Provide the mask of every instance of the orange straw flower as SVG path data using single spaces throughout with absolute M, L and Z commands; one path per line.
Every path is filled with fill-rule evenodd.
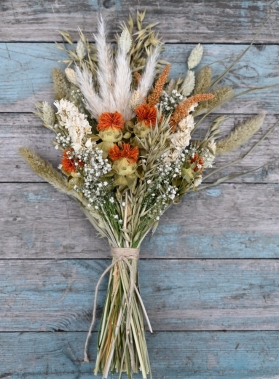
M 151 107 L 147 104 L 142 104 L 135 109 L 135 112 L 137 116 L 139 121 L 144 123 L 148 127 L 157 125 L 156 124 L 156 107 L 154 106 Z
M 125 158 L 132 163 L 136 163 L 138 159 L 139 151 L 138 147 L 133 147 L 129 144 L 127 143 L 123 143 L 120 148 L 119 146 L 115 144 L 109 151 L 109 158 L 114 161 L 119 160 L 117 159 Z
M 74 172 L 76 172 L 77 165 L 74 163 L 78 163 L 78 166 L 81 167 L 85 164 L 76 158 L 71 158 L 70 159 L 69 154 L 72 150 L 73 149 L 68 149 L 63 151 L 63 155 L 61 163 L 62 163 L 62 166 L 65 172 L 69 173 Z
M 121 114 L 117 111 L 113 113 L 105 112 L 100 115 L 98 122 L 98 129 L 99 131 L 108 129 L 110 128 L 120 130 L 122 129 L 124 125 L 124 121 Z

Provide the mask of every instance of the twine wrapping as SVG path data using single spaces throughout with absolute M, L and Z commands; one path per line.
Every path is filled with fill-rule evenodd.
M 121 261 L 125 262 L 128 267 L 130 271 L 130 275 L 131 279 L 128 303 L 130 303 L 134 289 L 138 297 L 140 303 L 148 325 L 150 331 L 152 334 L 152 328 L 145 308 L 139 292 L 135 283 L 133 280 L 135 272 L 128 259 L 139 260 L 139 253 L 140 249 L 136 248 L 118 248 L 111 247 L 111 256 L 115 259 L 104 271 L 100 277 L 97 283 L 95 290 L 94 304 L 92 314 L 92 319 L 90 327 L 87 336 L 85 344 L 84 353 L 84 361 L 89 362 L 88 352 L 88 348 L 89 340 L 91 336 L 92 330 L 94 326 L 96 318 L 97 300 L 98 293 L 99 287 L 104 277 L 117 263 Z

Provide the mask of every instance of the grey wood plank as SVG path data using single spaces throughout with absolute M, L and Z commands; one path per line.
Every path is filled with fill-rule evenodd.
M 246 259 L 236 260 L 149 260 L 139 261 L 139 278 L 142 297 L 154 331 L 233 330 L 279 330 L 279 313 L 278 278 L 279 264 L 277 260 Z M 0 331 L 87 331 L 90 325 L 95 287 L 101 274 L 109 264 L 110 260 L 0 260 L 0 270 L 1 306 Z M 107 284 L 105 279 L 101 285 L 97 304 L 98 308 L 97 320 L 99 320 L 104 303 Z
M 218 187 L 187 195 L 179 206 L 173 206 L 161 219 L 158 229 L 152 238 L 147 237 L 142 246 L 142 257 L 151 258 L 278 258 L 279 237 L 278 232 L 279 217 L 278 210 L 279 203 L 278 184 L 224 184 Z M 108 244 L 106 240 L 97 238 L 96 233 L 75 203 L 46 184 L 42 183 L 32 184 L 8 184 L 1 184 L 0 198 L 1 252 L 1 258 L 98 258 L 109 257 Z
M 0 112 L 34 112 L 34 102 L 46 100 L 52 103 L 51 69 L 59 65 L 57 61 L 65 59 L 66 55 L 60 50 L 56 50 L 54 43 L 0 43 Z M 279 74 L 278 65 L 279 45 L 258 45 L 252 47 L 249 51 L 220 84 L 234 87 L 238 92 L 257 87 L 279 84 Z M 278 95 L 279 87 L 246 95 L 240 98 L 235 99 L 225 106 L 217 110 L 218 114 L 223 112 L 230 113 L 245 114 L 256 113 L 263 109 L 267 110 L 271 113 L 278 114 Z M 220 74 L 246 47 L 242 45 L 211 45 L 204 45 L 204 57 L 199 67 L 210 64 L 214 72 L 214 77 Z M 194 45 L 178 45 L 167 45 L 161 57 L 173 64 L 170 77 L 177 77 L 186 73 L 186 62 L 190 52 Z M 59 67 L 65 67 L 61 62 Z
M 62 0 L 58 1 L 28 2 L 17 0 L 12 1 L 4 0 L 1 5 L 2 22 L 0 32 L 1 41 L 51 41 L 59 39 L 56 31 L 60 29 L 67 30 L 74 34 L 74 39 L 78 37 L 77 30 L 80 26 L 88 37 L 96 30 L 98 13 L 101 12 L 110 26 L 112 37 L 117 30 L 118 23 L 125 20 L 130 13 L 135 13 L 136 9 L 147 10 L 146 23 L 159 22 L 158 30 L 168 42 L 229 42 L 233 43 L 240 42 L 250 42 L 263 22 L 270 7 L 270 2 L 249 0 L 245 1 L 234 0 L 229 2 L 224 0 L 205 2 L 198 2 L 193 0 L 159 1 L 153 1 L 141 0 L 136 3 L 131 0 L 106 0 L 102 1 L 92 0 L 70 1 Z M 277 43 L 278 35 L 278 12 L 276 12 L 258 38 L 259 41 L 269 43 Z
M 208 332 L 199 333 L 191 332 L 162 332 L 147 336 L 147 340 L 151 362 L 153 377 L 157 379 L 245 379 L 278 379 L 279 331 L 271 332 L 216 332 L 212 333 Z M 90 379 L 93 375 L 95 353 L 96 335 L 94 334 L 90 344 L 90 354 L 92 361 L 88 363 L 83 362 L 83 347 L 86 336 L 84 333 L 0 333 L 1 343 L 5 348 L 0 349 L 0 377 L 14 379 L 28 378 L 43 379 L 55 378 L 64 379 Z M 110 375 L 109 379 L 115 378 L 117 375 Z M 141 375 L 135 375 L 135 378 L 141 378 Z M 95 377 L 100 379 L 101 375 Z
M 0 182 L 44 182 L 41 178 L 32 172 L 27 165 L 23 161 L 18 152 L 18 148 L 22 146 L 30 147 L 45 159 L 52 163 L 56 168 L 60 164 L 61 156 L 61 152 L 54 149 L 52 142 L 55 134 L 42 126 L 41 120 L 34 115 L 30 114 L 0 113 L 0 132 L 2 143 L 0 146 Z M 256 148 L 254 152 L 241 162 L 211 177 L 206 181 L 211 182 L 217 178 L 231 173 L 248 171 L 259 167 L 265 165 L 263 168 L 248 175 L 231 180 L 235 182 L 279 183 L 279 157 L 278 149 L 279 141 L 278 128 L 273 133 Z M 268 115 L 261 130 L 247 143 L 241 148 L 229 154 L 216 158 L 215 168 L 221 167 L 243 155 L 251 148 L 278 119 L 278 115 Z M 227 135 L 239 121 L 247 119 L 254 115 L 234 115 L 224 114 L 227 118 L 222 127 L 222 132 L 221 137 Z M 207 128 L 210 124 L 218 115 L 208 115 L 208 120 L 202 125 L 193 138 L 194 139 L 199 139 L 203 137 Z M 210 168 L 205 174 L 210 173 Z

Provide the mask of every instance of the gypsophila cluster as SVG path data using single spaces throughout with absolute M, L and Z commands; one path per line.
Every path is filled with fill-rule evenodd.
M 80 190 L 90 203 L 96 203 L 100 202 L 103 197 L 105 192 L 109 191 L 109 184 L 111 184 L 111 178 L 103 178 L 110 172 L 112 168 L 108 160 L 103 158 L 102 154 L 102 150 L 96 148 L 92 150 L 84 150 L 75 156 L 85 164 L 81 168 L 83 176 L 83 183 Z
M 203 148 L 200 150 L 200 154 L 203 159 L 203 167 L 206 168 L 212 168 L 215 157 L 209 150 L 208 148 Z
M 168 116 L 168 115 L 172 113 L 178 104 L 184 100 L 184 97 L 176 90 L 172 90 L 171 95 L 168 95 L 166 91 L 163 91 L 160 100 L 160 106 L 162 110 L 163 113 Z

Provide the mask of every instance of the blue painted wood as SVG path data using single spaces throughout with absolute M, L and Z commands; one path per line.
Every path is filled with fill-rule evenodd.
M 188 196 L 180 206 L 172 209 L 164 216 L 154 237 L 143 244 L 143 257 L 148 258 L 140 263 L 141 284 L 143 296 L 153 321 L 162 332 L 147 336 L 155 379 L 197 379 L 278 379 L 278 332 L 269 329 L 278 329 L 278 259 L 258 260 L 254 258 L 278 258 L 278 166 L 273 164 L 248 179 L 251 184 L 225 185 Z M 35 181 L 15 155 L 17 145 L 27 141 L 46 157 L 54 153 L 49 143 L 50 135 L 35 123 L 25 114 L 15 114 L 15 119 L 8 114 L 6 124 L 1 114 L 0 129 L 2 140 L 0 146 L 1 167 L 0 206 L 1 243 L 0 264 L 0 328 L 9 332 L 0 332 L 0 378 L 67 379 L 91 379 L 94 364 L 82 363 L 82 354 L 93 298 L 93 289 L 98 276 L 109 260 L 88 259 L 108 256 L 107 241 L 97 239 L 96 234 L 75 205 L 45 184 L 25 184 L 21 182 Z M 67 29 L 73 32 L 76 40 L 79 25 L 88 37 L 95 30 L 98 11 L 102 10 L 114 32 L 119 21 L 135 10 L 135 4 L 129 0 L 34 1 L 30 2 L 14 0 L 0 2 L 1 15 L 0 42 L 15 41 L 15 43 L 0 43 L 0 112 L 31 112 L 34 101 L 51 100 L 50 71 L 63 56 L 54 46 L 53 41 L 59 39 L 56 29 Z M 228 62 L 223 59 L 237 53 L 246 46 L 231 45 L 250 41 L 266 15 L 267 5 L 264 1 L 239 1 L 197 2 L 193 0 L 151 1 L 141 0 L 139 6 L 148 10 L 147 22 L 160 21 L 158 29 L 168 43 L 163 57 L 173 63 L 173 75 L 184 73 L 186 59 L 193 42 L 206 42 L 204 64 L 215 62 L 217 74 Z M 227 83 L 239 87 L 272 84 L 278 80 L 278 13 L 277 11 L 257 40 L 268 44 L 254 46 L 236 70 L 228 76 Z M 265 108 L 272 114 L 278 114 L 278 89 L 257 94 L 235 102 L 219 112 L 242 114 L 255 113 Z M 243 164 L 238 168 L 255 167 L 255 163 L 277 156 L 278 140 L 271 135 L 269 140 L 254 158 Z M 95 333 L 90 346 L 90 356 L 95 357 Z M 221 332 L 225 329 L 247 329 L 242 332 Z M 219 258 L 251 258 L 248 260 L 223 260 Z M 105 289 L 104 283 L 99 301 L 100 308 Z M 65 261 L 37 259 L 59 257 Z M 47 332 L 59 329 L 72 332 Z M 52 43 L 31 43 L 35 41 L 47 41 Z M 211 333 L 205 329 L 220 329 Z M 170 45 L 173 41 L 184 44 Z M 255 184 L 266 181 L 269 185 Z M 4 183 L 10 181 L 21 183 L 17 184 Z
M 111 37 L 118 31 L 118 21 L 125 21 L 130 13 L 135 14 L 136 9 L 147 10 L 146 24 L 159 22 L 158 29 L 165 40 L 172 42 L 226 42 L 235 43 L 240 41 L 250 42 L 258 29 L 262 24 L 270 8 L 270 2 L 247 0 L 243 1 L 235 0 L 201 1 L 189 0 L 159 1 L 142 0 L 136 4 L 131 0 L 73 0 L 45 1 L 35 0 L 28 2 L 15 0 L 11 1 L 1 1 L 0 9 L 3 16 L 0 37 L 2 41 L 52 41 L 58 39 L 56 31 L 63 28 L 73 33 L 74 38 L 78 38 L 78 27 L 82 28 L 87 36 L 91 37 L 92 33 L 96 32 L 98 12 L 102 13 L 110 25 Z M 278 15 L 276 12 L 258 38 L 259 41 L 269 43 L 277 43 L 278 27 Z
M 147 342 L 152 363 L 153 377 L 157 379 L 214 379 L 218 378 L 235 379 L 278 379 L 279 351 L 279 332 L 274 330 L 269 332 L 212 332 L 197 333 L 193 332 L 164 332 L 147 335 Z M 87 333 L 0 333 L 1 348 L 0 353 L 0 378 L 19 379 L 25 378 L 44 379 L 56 378 L 63 379 L 93 379 L 94 359 L 95 355 L 96 333 L 91 340 L 89 352 L 92 363 L 83 363 L 83 347 Z M 109 379 L 118 378 L 118 375 L 110 375 Z M 101 374 L 95 377 L 101 379 Z M 135 375 L 135 378 L 140 378 L 140 375 Z
M 0 63 L 1 67 L 0 78 L 0 111 L 21 112 L 27 112 L 34 111 L 34 102 L 46 100 L 52 101 L 51 76 L 51 68 L 62 65 L 56 62 L 65 58 L 65 53 L 56 49 L 54 44 L 46 43 L 42 44 L 38 43 L 0 43 Z M 279 46 L 275 45 L 254 46 L 231 72 L 221 85 L 230 85 L 242 90 L 253 87 L 279 84 L 279 76 L 277 63 L 277 58 L 279 54 Z M 271 113 L 278 113 L 278 100 L 279 88 L 258 93 L 249 94 L 242 98 L 234 100 L 229 106 L 225 106 L 218 111 L 233 113 L 256 113 L 263 109 L 267 110 Z M 211 64 L 216 76 L 231 63 L 232 59 L 246 48 L 242 45 L 204 45 L 205 53 L 202 62 L 198 68 L 204 65 Z M 186 61 L 189 54 L 194 45 L 167 45 L 161 57 L 172 63 L 171 76 L 185 75 L 186 70 Z
M 142 246 L 142 256 L 148 258 L 278 258 L 279 237 L 278 232 L 279 219 L 278 210 L 279 203 L 278 184 L 224 184 L 216 188 L 188 194 L 180 205 L 171 207 L 161 219 L 158 229 L 152 238 L 147 237 Z M 94 258 L 109 257 L 107 240 L 97 237 L 93 228 L 75 203 L 70 199 L 59 193 L 48 184 L 41 183 L 33 184 L 25 184 L 1 184 L 0 205 L 2 212 L 0 219 L 1 231 L 1 245 L 0 258 Z
M 229 330 L 279 330 L 279 312 L 278 281 L 279 261 L 273 260 L 148 260 L 139 261 L 139 281 L 142 296 L 154 331 Z M 0 331 L 87 331 L 90 325 L 95 286 L 101 274 L 109 264 L 108 260 L 10 260 L 0 262 L 0 288 L 5 288 L 1 296 Z M 107 279 L 101 284 L 98 302 L 98 321 L 100 317 L 107 286 Z

